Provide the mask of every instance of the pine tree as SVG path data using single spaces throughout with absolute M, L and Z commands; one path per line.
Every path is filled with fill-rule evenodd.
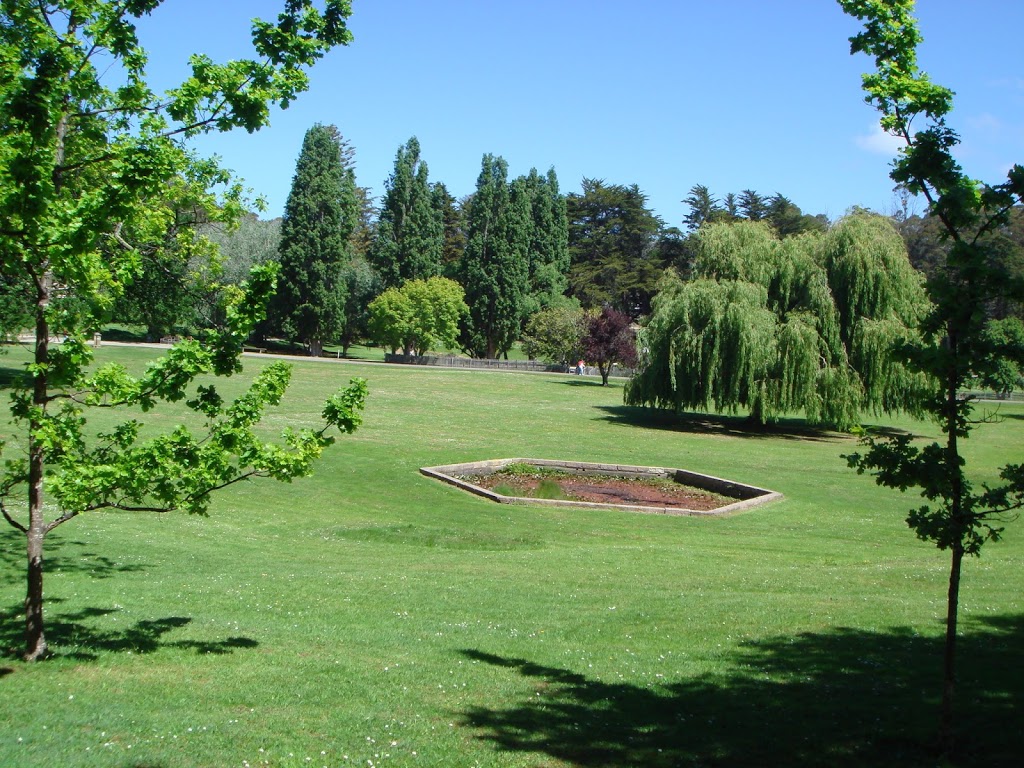
M 727 220 L 735 220 L 740 218 L 739 202 L 737 196 L 732 192 L 726 194 L 723 200 L 723 211 Z
M 445 241 L 444 223 L 428 180 L 428 166 L 421 160 L 419 141 L 414 136 L 397 151 L 393 173 L 387 181 L 375 239 L 371 251 L 371 261 L 379 272 L 384 287 L 395 287 L 408 280 L 429 278 L 440 274 Z
M 286 339 L 303 341 L 311 355 L 319 356 L 324 341 L 336 339 L 344 328 L 346 290 L 344 270 L 348 263 L 348 241 L 357 223 L 359 206 L 353 169 L 347 164 L 348 148 L 336 127 L 317 124 L 306 132 L 282 221 L 280 251 L 281 271 L 273 307 L 273 324 Z
M 530 194 L 524 179 L 520 178 L 511 184 L 507 183 L 507 164 L 504 159 L 487 154 L 483 157 L 481 170 L 469 215 L 467 244 L 459 270 L 460 281 L 466 291 L 466 302 L 469 307 L 469 316 L 463 338 L 464 347 L 475 357 L 492 358 L 507 352 L 519 335 L 527 306 L 531 225 Z

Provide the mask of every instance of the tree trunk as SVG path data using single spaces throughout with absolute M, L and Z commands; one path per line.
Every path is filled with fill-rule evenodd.
M 946 375 L 945 390 L 946 399 L 943 428 L 947 435 L 946 458 L 946 473 L 950 480 L 950 518 L 958 533 L 953 544 L 947 600 L 947 623 L 944 650 L 944 672 L 939 734 L 940 747 L 945 755 L 951 755 L 954 747 L 954 711 L 956 638 L 958 617 L 958 599 L 962 561 L 964 553 L 963 541 L 967 528 L 963 508 L 963 479 L 957 431 L 961 406 L 958 395 L 961 382 L 958 365 L 960 354 L 959 333 L 955 324 L 951 321 L 947 326 L 947 346 L 952 359 Z
M 599 372 L 601 376 L 602 382 L 602 386 L 607 386 L 611 368 L 611 363 L 598 363 Z
M 24 604 L 25 608 L 25 652 L 24 657 L 26 661 L 34 661 L 46 655 L 47 647 L 44 633 L 43 612 L 43 540 L 45 533 L 42 516 L 33 511 L 30 516 L 30 524 L 27 536 L 27 553 L 28 557 L 27 572 L 27 592 Z
M 38 659 L 45 655 L 47 649 L 43 624 L 43 542 L 46 531 L 43 506 L 44 492 L 45 452 L 37 437 L 41 424 L 40 416 L 33 414 L 29 420 L 29 524 L 27 534 L 27 591 L 25 601 L 25 659 L 30 661 Z M 50 330 L 46 314 L 50 298 L 51 276 L 47 273 L 37 281 L 36 326 L 36 340 L 33 403 L 39 411 L 45 412 L 48 396 L 47 368 L 49 363 L 48 347 Z
M 953 708 L 955 688 L 955 659 L 958 613 L 958 598 L 963 552 L 963 547 L 958 543 L 953 546 L 948 590 L 946 630 L 944 654 L 944 672 L 939 739 L 943 754 L 951 756 L 954 746 L 954 712 Z

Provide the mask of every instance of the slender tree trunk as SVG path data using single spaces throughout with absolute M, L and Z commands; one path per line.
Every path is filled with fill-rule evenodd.
M 43 657 L 47 651 L 43 619 L 43 545 L 47 527 L 44 516 L 44 496 L 45 450 L 38 437 L 49 399 L 49 383 L 48 379 L 50 326 L 47 315 L 53 287 L 53 278 L 47 262 L 38 271 L 33 273 L 36 287 L 35 365 L 33 395 L 33 412 L 29 418 L 28 470 L 29 524 L 27 534 L 27 591 L 25 601 L 25 660 L 33 661 Z M 60 195 L 63 184 L 63 165 L 65 157 L 65 145 L 72 100 L 70 94 L 64 94 L 62 113 L 56 124 L 52 177 L 56 196 Z M 68 27 L 69 36 L 74 35 L 77 25 L 72 18 Z
M 962 546 L 958 543 L 953 548 L 948 589 L 946 631 L 944 653 L 944 671 L 939 740 L 944 755 L 951 755 L 954 747 L 954 714 L 955 674 L 955 659 L 958 613 L 958 599 L 962 561 L 964 552 Z
M 45 411 L 48 393 L 47 373 L 49 336 L 50 330 L 46 316 L 50 298 L 51 278 L 47 272 L 37 283 L 36 330 L 36 343 L 33 403 L 37 410 L 29 419 L 29 523 L 27 535 L 27 592 L 25 600 L 26 639 L 25 660 L 40 659 L 47 651 L 43 623 L 43 543 L 46 532 L 43 503 L 44 499 L 43 485 L 45 466 L 44 448 L 36 437 L 41 424 L 39 413 Z
M 45 533 L 41 515 L 33 511 L 30 515 L 30 523 L 27 538 L 27 553 L 28 557 L 27 576 L 27 592 L 25 600 L 25 652 L 24 657 L 26 661 L 34 661 L 46 655 L 47 647 L 44 633 L 43 614 L 43 540 Z
M 946 634 L 944 648 L 944 671 L 939 733 L 940 746 L 945 755 L 952 755 L 954 747 L 955 656 L 958 616 L 958 601 L 961 569 L 964 552 L 963 540 L 966 528 L 963 511 L 963 478 L 958 445 L 957 425 L 961 407 L 958 395 L 961 381 L 959 374 L 959 334 L 955 325 L 952 321 L 947 327 L 947 345 L 951 359 L 946 380 L 945 430 L 947 437 L 946 461 L 947 465 L 947 475 L 951 480 L 949 513 L 957 534 L 953 544 L 947 600 Z

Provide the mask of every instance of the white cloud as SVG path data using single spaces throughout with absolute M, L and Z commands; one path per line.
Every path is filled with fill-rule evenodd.
M 867 133 L 855 136 L 854 141 L 859 148 L 867 152 L 889 156 L 895 156 L 901 146 L 905 146 L 903 140 L 886 132 L 876 122 Z

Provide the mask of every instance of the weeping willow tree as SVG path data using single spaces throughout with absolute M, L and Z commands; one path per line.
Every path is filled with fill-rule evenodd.
M 892 351 L 916 335 L 915 329 L 928 305 L 919 277 L 910 265 L 900 236 L 884 218 L 859 213 L 839 221 L 827 234 L 811 233 L 780 240 L 761 222 L 708 225 L 700 229 L 693 281 L 684 282 L 670 272 L 653 302 L 651 316 L 638 336 L 642 367 L 626 386 L 626 403 L 677 410 L 748 411 L 753 419 L 763 424 L 785 413 L 803 412 L 808 421 L 846 429 L 858 423 L 861 412 L 918 412 L 927 382 L 921 374 L 911 372 L 895 359 Z

